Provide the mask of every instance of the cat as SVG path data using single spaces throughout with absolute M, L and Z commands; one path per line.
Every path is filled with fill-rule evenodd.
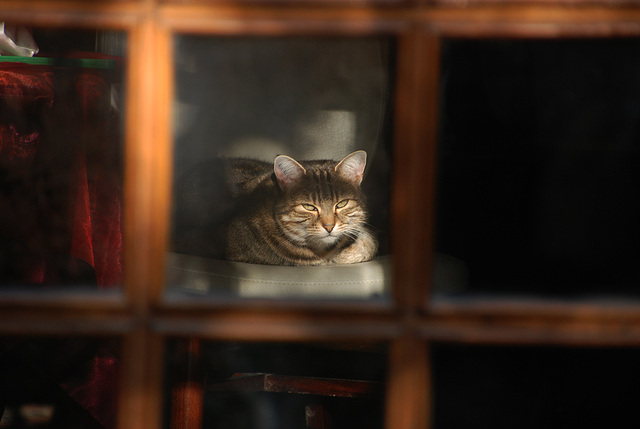
M 366 151 L 355 151 L 338 162 L 329 160 L 303 161 L 299 162 L 286 155 L 276 156 L 273 163 L 241 158 L 220 159 L 208 162 L 193 170 L 179 185 L 176 193 L 174 238 L 176 252 L 249 263 L 275 265 L 308 265 L 347 264 L 369 261 L 376 255 L 378 243 L 367 225 L 367 213 L 365 197 L 360 187 L 366 163 Z

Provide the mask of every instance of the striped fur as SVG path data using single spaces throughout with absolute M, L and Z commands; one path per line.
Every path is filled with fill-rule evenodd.
M 229 260 L 252 263 L 278 265 L 315 265 L 355 263 L 372 259 L 377 251 L 377 242 L 366 225 L 367 215 L 365 198 L 360 188 L 366 157 L 364 151 L 357 151 L 338 162 L 325 160 L 298 162 L 286 156 L 277 157 L 273 164 L 247 159 L 229 159 L 224 164 L 225 193 L 223 198 L 217 197 L 220 205 L 232 207 L 227 216 L 217 216 L 216 226 L 210 230 L 207 256 L 222 257 Z

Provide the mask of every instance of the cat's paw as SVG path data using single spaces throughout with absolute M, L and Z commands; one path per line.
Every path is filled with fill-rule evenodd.
M 375 256 L 377 251 L 377 242 L 371 234 L 367 233 L 363 233 L 348 247 L 343 250 L 333 258 L 332 262 L 338 264 L 351 264 L 365 262 L 372 260 Z

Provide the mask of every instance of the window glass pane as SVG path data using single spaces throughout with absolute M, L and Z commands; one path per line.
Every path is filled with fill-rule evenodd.
M 37 428 L 104 429 L 115 428 L 117 410 L 119 341 L 112 339 L 75 338 L 71 339 L 47 338 L 0 338 L 0 412 L 0 427 L 13 429 L 29 427 Z
M 5 23 L 5 37 L 0 43 L 0 182 L 0 284 L 3 289 L 10 286 L 83 285 L 101 288 L 112 288 L 121 284 L 122 278 L 122 173 L 121 119 L 123 63 L 125 38 L 123 34 L 100 31 L 28 28 Z
M 636 404 L 636 393 L 640 375 L 637 368 L 640 351 L 636 348 L 595 349 L 591 348 L 466 346 L 440 344 L 433 347 L 434 415 L 434 429 L 455 428 L 533 428 L 594 427 L 604 425 L 620 428 L 637 421 Z
M 376 298 L 388 293 L 389 252 L 387 235 L 390 155 L 390 101 L 393 42 L 386 38 L 222 38 L 181 36 L 176 39 L 176 76 L 173 234 L 168 280 L 174 291 L 247 297 Z M 306 161 L 333 160 L 323 164 Z
M 640 254 L 640 200 L 640 171 L 637 167 L 640 157 L 640 60 L 636 54 L 640 46 L 640 39 L 577 40 L 446 40 L 443 51 L 437 237 L 437 250 L 440 262 L 436 287 L 439 292 L 526 293 L 559 296 L 638 295 L 640 278 L 637 261 Z
M 167 418 L 171 420 L 169 426 L 186 428 L 205 427 L 280 429 L 333 427 L 354 429 L 359 428 L 375 429 L 383 427 L 384 393 L 387 359 L 385 345 L 370 343 L 332 344 L 303 344 L 233 343 L 206 342 L 193 339 L 173 341 L 170 346 L 167 373 L 167 403 L 173 404 Z

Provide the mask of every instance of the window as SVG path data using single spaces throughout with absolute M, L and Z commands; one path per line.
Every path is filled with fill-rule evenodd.
M 175 119 L 171 251 L 168 257 L 167 281 L 171 291 L 201 294 L 201 299 L 211 295 L 230 297 L 380 299 L 388 297 L 391 284 L 388 232 L 391 147 L 390 141 L 393 43 L 388 37 L 211 37 L 180 35 L 175 39 L 176 95 L 173 115 Z M 235 183 L 225 186 L 242 173 L 242 167 L 224 168 L 225 159 L 249 159 L 252 167 L 259 161 L 267 172 L 273 172 L 275 156 L 286 155 L 300 161 L 332 159 L 338 161 L 357 151 L 365 151 L 366 157 L 361 188 L 365 198 L 357 202 L 367 210 L 366 226 L 378 240 L 377 259 L 359 264 L 323 267 L 290 267 L 287 259 L 267 267 L 257 256 L 225 257 L 225 250 L 249 240 L 251 248 L 256 245 L 253 230 L 224 228 L 230 221 L 250 216 L 264 228 L 268 227 L 266 216 L 251 214 L 254 207 L 266 206 L 259 196 L 236 197 Z M 281 231 L 293 224 L 282 221 Z M 304 201 L 312 202 L 315 194 L 309 194 Z
M 640 340 L 637 295 L 637 195 L 637 60 L 640 13 L 615 2 L 588 1 L 578 9 L 565 2 L 456 2 L 311 0 L 303 4 L 287 2 L 134 0 L 1 2 L 4 22 L 28 32 L 59 68 L 73 70 L 51 92 L 74 103 L 53 102 L 53 116 L 37 116 L 33 109 L 50 114 L 38 100 L 25 109 L 6 91 L 1 94 L 2 168 L 2 227 L 17 249 L 54 250 L 46 259 L 1 248 L 0 360 L 23 371 L 9 374 L 0 396 L 5 410 L 3 425 L 21 425 L 30 415 L 46 418 L 53 408 L 68 428 L 74 423 L 110 428 L 199 427 L 208 423 L 321 427 L 445 428 L 460 425 L 496 426 L 586 422 L 631 415 L 629 397 Z M 384 294 L 352 297 L 336 294 L 317 296 L 207 293 L 221 281 L 204 285 L 172 277 L 177 233 L 174 224 L 180 178 L 205 151 L 222 152 L 227 142 L 242 143 L 250 155 L 272 157 L 271 145 L 297 151 L 307 141 L 311 156 L 345 156 L 314 152 L 331 146 L 314 144 L 321 130 L 328 142 L 353 141 L 373 148 L 370 200 L 382 207 L 374 221 L 390 268 Z M 56 137 L 45 145 L 53 166 L 30 195 L 15 157 L 6 155 L 8 136 L 20 135 L 25 148 L 46 133 Z M 88 68 L 94 82 L 104 82 L 102 117 L 77 108 L 88 101 L 71 83 Z M 69 221 L 91 215 L 102 236 L 79 242 L 82 224 Z M 103 400 L 95 408 L 76 399 L 91 392 Z M 35 375 L 24 368 L 44 359 L 48 366 Z M 65 168 L 83 153 L 87 169 Z M 77 381 L 99 371 L 98 386 Z M 93 121 L 70 127 L 67 114 Z M 43 381 L 52 390 L 33 396 Z M 6 399 L 19 388 L 20 402 Z M 0 56 L 0 71 L 12 62 Z M 208 113 L 225 120 L 207 122 Z M 48 219 L 54 207 L 63 214 Z M 16 218 L 28 225 L 17 230 Z

